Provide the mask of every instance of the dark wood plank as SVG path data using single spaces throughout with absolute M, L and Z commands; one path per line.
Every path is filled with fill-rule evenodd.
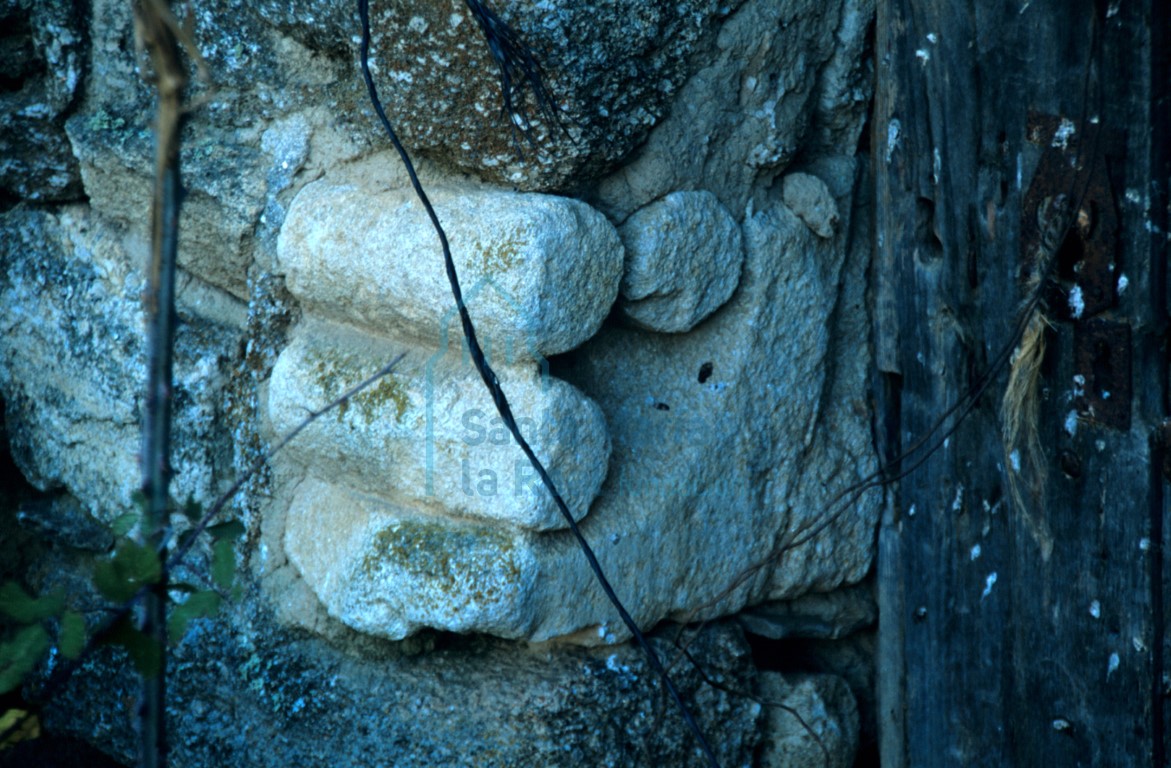
M 929 0 L 891 0 L 880 4 L 876 41 L 878 63 L 873 145 L 877 202 L 875 299 L 877 356 L 881 373 L 895 386 L 900 428 L 896 439 L 905 451 L 973 388 L 1011 340 L 1023 288 L 1017 275 L 1038 199 L 1029 195 L 1050 137 L 1029 136 L 1031 114 L 1065 117 L 1087 137 L 1095 118 L 1100 138 L 1082 143 L 1075 161 L 1102 153 L 1104 185 L 1090 214 L 1096 224 L 1117 212 L 1118 232 L 1106 240 L 1114 264 L 1104 305 L 1091 307 L 1094 317 L 1071 318 L 1062 290 L 1049 294 L 1054 322 L 1043 372 L 1040 432 L 1048 478 L 1022 510 L 1014 507 L 1007 492 L 998 413 L 1003 374 L 936 452 L 901 481 L 880 535 L 882 746 L 884 766 L 1151 765 L 1163 758 L 1166 726 L 1162 704 L 1164 495 L 1161 476 L 1152 471 L 1151 433 L 1167 414 L 1164 239 L 1150 193 L 1166 188 L 1165 83 L 1155 44 L 1166 44 L 1166 10 L 1145 2 L 1114 4 Z M 1089 278 L 1071 271 L 1082 244 L 1071 239 L 1062 251 L 1064 292 Z M 1068 195 L 1079 198 L 1091 171 L 1083 170 Z M 1090 378 L 1090 392 L 1077 395 L 1077 375 Z M 1070 435 L 1069 413 L 1084 411 Z M 1116 280 L 1125 273 L 1128 287 L 1119 294 Z

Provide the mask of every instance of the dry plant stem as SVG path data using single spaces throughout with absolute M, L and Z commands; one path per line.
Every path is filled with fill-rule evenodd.
M 360 66 L 372 105 L 408 173 L 413 189 L 428 215 L 441 245 L 447 276 L 471 358 L 487 388 L 499 415 L 552 498 L 585 557 L 600 587 L 626 627 L 644 652 L 649 664 L 662 681 L 711 767 L 719 765 L 714 753 L 656 653 L 622 604 L 602 570 L 593 551 L 545 468 L 520 431 L 497 377 L 486 360 L 464 301 L 447 237 L 419 180 L 412 162 L 385 114 L 369 69 L 370 30 L 368 0 L 357 0 L 361 26 Z
M 1046 350 L 1045 333 L 1049 323 L 1041 302 L 1026 302 L 1022 309 L 1023 316 L 1028 318 L 1028 325 L 1011 357 L 1009 380 L 1002 399 L 1002 441 L 1008 485 L 1014 507 L 1025 521 L 1033 538 L 1040 548 L 1043 560 L 1048 560 L 1053 548 L 1053 537 L 1044 517 L 1031 512 L 1021 487 L 1022 481 L 1027 482 L 1032 500 L 1039 499 L 1047 474 L 1038 428 L 1039 416 L 1039 388 L 1041 369 Z M 1034 258 L 1026 288 L 1030 296 L 1039 296 L 1065 234 L 1073 223 L 1073 213 L 1066 195 L 1059 195 L 1054 199 L 1045 201 L 1038 216 L 1041 228 L 1040 249 Z
M 1034 516 L 1027 505 L 1021 488 L 1022 476 L 1027 480 L 1031 498 L 1038 499 L 1047 475 L 1038 430 L 1039 412 L 1039 387 L 1041 368 L 1046 349 L 1045 334 L 1047 319 L 1038 307 L 1034 312 L 1010 364 L 1010 376 L 1002 400 L 1002 441 L 1008 488 L 1014 507 L 1026 522 L 1032 536 L 1040 548 L 1043 560 L 1048 560 L 1053 548 L 1052 534 L 1044 518 Z
M 134 4 L 136 32 L 142 46 L 149 51 L 154 69 L 158 96 L 155 181 L 152 205 L 152 255 L 149 290 L 146 300 L 148 319 L 148 375 L 141 461 L 144 467 L 143 491 L 147 502 L 143 535 L 164 561 L 169 509 L 171 406 L 175 316 L 174 296 L 180 198 L 179 159 L 179 133 L 183 113 L 182 100 L 187 78 L 179 53 L 178 26 L 163 0 L 140 0 Z M 158 668 L 143 675 L 143 690 L 140 715 L 140 742 L 139 765 L 143 768 L 163 768 L 167 765 L 166 712 L 166 653 L 160 653 Z M 164 572 L 158 582 L 147 587 L 141 619 L 141 631 L 160 648 L 166 648 L 167 577 Z

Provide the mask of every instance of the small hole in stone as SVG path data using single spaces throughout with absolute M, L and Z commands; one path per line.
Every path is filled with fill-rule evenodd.
M 711 377 L 713 370 L 713 364 L 709 361 L 703 363 L 699 369 L 698 378 L 699 383 L 704 383 Z

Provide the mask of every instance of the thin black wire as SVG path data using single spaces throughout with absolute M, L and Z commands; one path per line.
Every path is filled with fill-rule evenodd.
M 441 244 L 446 272 L 472 361 L 489 391 L 499 415 L 549 492 L 577 542 L 603 592 L 641 648 L 652 668 L 664 683 L 687 725 L 699 744 L 709 764 L 717 768 L 719 764 L 712 749 L 656 653 L 624 607 L 603 572 L 592 549 L 582 534 L 574 518 L 545 468 L 521 433 L 496 375 L 485 358 L 464 300 L 447 237 L 419 180 L 412 162 L 392 127 L 378 96 L 368 65 L 370 34 L 368 0 L 357 0 L 362 29 L 360 51 L 360 65 L 373 107 L 408 173 L 413 189 L 427 213 Z

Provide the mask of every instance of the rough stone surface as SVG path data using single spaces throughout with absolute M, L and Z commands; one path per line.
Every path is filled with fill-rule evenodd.
M 25 500 L 20 506 L 15 518 L 22 528 L 34 533 L 42 539 L 76 549 L 107 553 L 116 541 L 110 530 L 91 515 L 72 494 L 62 491 Z
M 195 4 L 192 17 L 195 42 L 207 66 L 209 80 L 193 79 L 191 89 L 196 105 L 191 110 L 180 149 L 185 197 L 180 230 L 179 263 L 193 275 L 242 299 L 247 297 L 249 264 L 267 257 L 263 242 L 280 220 L 294 175 L 303 170 L 311 174 L 327 155 L 331 164 L 357 153 L 355 131 L 337 111 L 337 81 L 350 75 L 349 69 L 306 50 L 288 39 L 265 39 L 266 26 L 233 0 L 217 0 Z M 154 168 L 153 87 L 142 78 L 150 66 L 137 60 L 131 4 L 116 0 L 92 0 L 89 21 L 89 78 L 97 85 L 89 90 L 75 114 L 65 121 L 65 131 L 79 164 L 87 198 L 105 217 L 144 241 L 149 238 L 149 208 Z M 266 131 L 284 135 L 280 142 L 263 139 Z
M 292 765 L 435 766 L 703 766 L 693 740 L 635 646 L 591 650 L 551 646 L 528 646 L 487 638 L 435 635 L 410 644 L 375 643 L 334 628 L 331 640 L 280 628 L 271 615 L 241 605 L 215 621 L 197 620 L 182 643 L 172 649 L 168 680 L 170 764 L 178 768 L 208 768 L 225 765 L 276 768 Z M 52 733 L 81 737 L 131 766 L 136 752 L 135 704 L 140 686 L 125 655 L 104 649 L 87 665 L 43 718 Z M 752 699 L 702 684 L 696 669 L 685 664 L 675 670 L 676 681 L 724 766 L 749 765 L 758 742 L 763 708 Z M 734 626 L 715 626 L 689 648 L 706 673 L 734 690 L 751 690 L 754 672 L 747 646 Z M 668 638 L 651 640 L 661 655 L 672 652 Z
M 746 632 L 771 639 L 802 638 L 839 639 L 874 624 L 877 620 L 877 608 L 869 585 L 863 584 L 836 590 L 832 592 L 807 594 L 789 601 L 766 602 L 746 609 L 738 617 Z
M 597 401 L 609 427 L 614 454 L 604 483 L 581 527 L 634 620 L 648 626 L 667 616 L 717 616 L 761 600 L 824 591 L 862 578 L 870 567 L 879 496 L 871 491 L 843 509 L 836 494 L 874 469 L 864 402 L 866 361 L 861 276 L 865 247 L 848 255 L 846 227 L 832 238 L 820 238 L 778 198 L 745 222 L 745 272 L 735 297 L 691 333 L 667 335 L 610 326 L 552 370 L 554 378 L 565 377 Z M 381 515 L 370 510 L 369 495 L 415 508 L 421 511 L 415 470 L 408 468 L 405 482 L 378 456 L 385 439 L 360 418 L 362 402 L 356 402 L 325 440 L 313 440 L 311 467 L 320 467 L 333 485 L 348 476 L 351 493 L 339 488 L 283 491 L 303 522 L 286 526 L 284 544 L 311 587 L 333 615 L 362 630 L 397 639 L 428 620 L 439 626 L 541 640 L 572 635 L 578 642 L 611 643 L 627 636 L 572 539 L 563 531 L 521 537 L 508 528 L 484 529 L 478 538 L 442 519 L 397 551 L 421 547 L 439 568 L 416 570 L 408 578 L 379 537 L 413 512 L 389 504 Z M 432 499 L 435 513 L 522 520 L 529 527 L 550 527 L 551 510 L 506 512 L 468 498 L 448 479 L 448 491 Z M 291 386 L 279 363 L 270 397 L 288 415 L 316 408 L 329 390 L 314 398 Z M 843 210 L 849 210 L 854 163 L 845 160 L 813 169 L 831 179 Z M 435 390 L 436 411 L 463 414 L 475 394 L 459 395 L 446 383 Z M 409 395 L 383 398 L 386 408 L 416 423 L 426 408 Z M 329 509 L 333 536 L 326 543 L 301 541 Z M 579 439 L 568 456 L 601 459 L 601 452 Z M 562 428 L 556 416 L 535 419 L 533 435 Z M 315 371 L 314 365 L 297 362 L 297 344 L 289 352 L 290 370 Z M 573 473 L 568 473 L 570 498 L 592 499 L 593 485 L 582 495 L 573 494 Z M 492 582 L 492 599 L 480 601 L 480 583 Z M 371 370 L 391 354 L 369 354 Z M 488 567 L 492 548 L 505 568 Z M 301 393 L 282 401 L 284 388 Z M 273 418 L 287 428 L 292 418 Z
M 416 350 L 397 370 L 305 430 L 282 456 L 336 482 L 343 478 L 374 495 L 452 515 L 489 520 L 534 530 L 562 528 L 567 524 L 533 473 L 529 462 L 499 420 L 477 372 L 456 350 Z M 567 383 L 545 376 L 536 364 L 525 366 L 494 366 L 520 425 L 530 436 L 530 443 L 559 483 L 559 489 L 576 518 L 584 516 L 603 481 L 609 456 L 609 437 L 599 408 Z M 327 326 L 300 329 L 298 338 L 283 351 L 273 371 L 268 397 L 269 417 L 277 435 L 293 431 L 308 411 L 325 405 L 390 361 L 405 348 Z
M 253 233 L 265 205 L 265 154 L 251 145 L 224 142 L 223 137 L 210 136 L 184 144 L 180 163 L 189 170 L 184 176 L 186 191 L 180 235 L 180 266 L 214 285 L 243 297 L 251 249 L 247 241 Z M 65 125 L 76 152 L 82 157 L 81 172 L 91 204 L 102 210 L 106 218 L 127 227 L 144 241 L 149 239 L 149 213 L 153 187 L 153 138 L 145 131 L 129 132 L 107 113 L 74 115 Z
M 526 636 L 535 620 L 527 599 L 539 568 L 523 532 L 419 513 L 372 497 L 360 497 L 346 489 L 310 478 L 297 487 L 287 516 L 285 546 L 291 562 L 325 604 L 331 616 L 360 631 L 399 640 L 426 627 L 458 632 L 477 631 L 513 638 Z
M 75 106 L 84 84 L 87 61 L 87 39 L 83 29 L 84 16 L 77 0 L 3 0 L 0 4 L 0 194 L 38 202 L 76 200 L 81 196 L 82 186 L 77 163 L 62 127 L 64 119 Z
M 617 296 L 624 252 L 617 232 L 600 214 L 574 199 L 503 191 L 433 187 L 427 192 L 449 239 L 466 302 L 483 344 L 501 360 L 536 360 L 577 347 L 597 330 Z M 451 335 L 461 334 L 437 238 L 425 211 L 409 189 L 383 191 L 363 185 L 324 180 L 305 186 L 294 200 L 279 239 L 279 258 L 291 291 L 315 314 L 351 322 L 381 335 L 415 341 L 432 348 L 448 347 Z
M 846 681 L 857 702 L 860 726 L 859 735 L 860 749 L 876 755 L 878 738 L 877 714 L 878 710 L 875 669 L 877 657 L 876 652 L 877 634 L 874 628 L 857 632 L 838 640 L 824 641 L 801 641 L 792 651 L 801 655 L 808 664 L 811 672 L 836 676 Z
M 786 206 L 795 212 L 816 235 L 825 238 L 832 237 L 840 223 L 840 219 L 836 204 L 831 193 L 823 181 L 817 177 L 806 173 L 793 173 L 785 176 L 783 180 L 783 198 Z
M 105 521 L 132 508 L 131 495 L 142 483 L 138 457 L 145 368 L 141 276 L 131 266 L 117 234 L 79 205 L 54 214 L 15 210 L 3 215 L 0 231 L 0 321 L 0 386 L 13 454 L 26 478 L 41 491 L 66 487 L 92 513 Z M 215 468 L 224 469 L 225 436 L 213 428 L 220 393 L 223 360 L 230 352 L 232 337 L 226 329 L 208 323 L 181 326 L 177 337 L 172 464 L 177 473 L 172 492 L 179 498 L 190 496 L 205 503 L 214 499 L 218 484 Z
M 881 493 L 873 489 L 868 492 L 844 494 L 845 488 L 854 486 L 862 477 L 871 477 L 877 466 L 868 425 L 872 417 L 869 405 L 872 366 L 869 317 L 867 311 L 867 277 L 870 261 L 870 202 L 864 197 L 850 214 L 852 218 L 835 236 L 841 244 L 849 243 L 839 285 L 838 301 L 832 316 L 832 351 L 827 357 L 827 374 L 818 418 L 817 439 L 810 440 L 802 457 L 805 470 L 799 473 L 794 507 L 812 515 L 796 538 L 809 538 L 808 525 L 820 525 L 829 521 L 854 531 L 870 531 L 877 520 L 877 507 L 881 502 Z M 823 179 L 834 195 L 840 211 L 845 211 L 842 197 L 846 190 L 866 188 L 865 164 L 860 170 L 854 161 L 830 157 L 814 162 L 805 169 Z M 786 569 L 801 570 L 799 562 L 816 563 L 817 558 L 830 553 L 817 545 L 790 550 L 784 567 L 774 571 L 770 595 L 792 596 L 785 586 Z M 865 543 L 866 532 L 853 542 L 872 556 L 872 543 Z M 859 581 L 863 574 L 858 572 L 847 581 Z M 858 473 L 847 480 L 842 473 Z M 828 591 L 828 586 L 809 591 Z
M 812 4 L 800 0 L 748 0 L 723 23 L 711 49 L 702 58 L 704 63 L 683 85 L 669 115 L 654 128 L 647 140 L 620 169 L 598 182 L 589 200 L 619 222 L 636 209 L 672 191 L 698 189 L 712 191 L 728 209 L 740 216 L 754 191 L 768 186 L 789 164 L 800 149 L 811 121 L 820 120 L 834 136 L 835 154 L 853 154 L 853 144 L 841 149 L 842 143 L 857 142 L 869 95 L 864 78 L 853 76 L 861 58 L 833 59 L 835 50 L 842 47 L 860 50 L 872 12 L 872 0 L 836 0 Z
M 662 116 L 690 70 L 690 57 L 715 34 L 723 15 L 740 3 L 720 4 L 712 0 L 665 3 L 642 0 L 560 0 L 487 4 L 507 22 L 539 59 L 555 119 L 542 115 L 525 83 L 514 81 L 517 105 L 532 127 L 532 141 L 519 137 L 511 117 L 503 114 L 499 73 L 483 35 L 463 0 L 429 0 L 415 3 L 371 2 L 372 61 L 382 100 L 407 146 L 492 181 L 528 190 L 558 190 L 572 187 L 612 167 L 635 147 Z M 356 59 L 352 40 L 358 31 L 356 15 L 331 0 L 296 3 L 274 0 L 257 4 L 259 16 L 309 47 Z M 365 93 L 355 88 L 350 109 L 365 110 Z
M 873 90 L 872 33 L 876 4 L 875 0 L 845 0 L 835 36 L 833 54 L 819 72 L 818 101 L 804 149 L 811 154 L 820 156 L 851 155 L 856 151 L 868 113 Z
M 175 495 L 208 501 L 302 415 L 402 350 L 408 355 L 390 380 L 322 418 L 249 481 L 232 512 L 248 527 L 239 549 L 244 594 L 220 620 L 197 622 L 172 659 L 176 765 L 682 765 L 701 761 L 652 676 L 543 493 L 514 496 L 517 451 L 494 420 L 488 394 L 469 370 L 438 250 L 374 119 L 357 72 L 354 3 L 329 0 L 201 0 L 186 6 L 210 80 L 193 82 L 182 156 L 186 201 L 181 226 Z M 726 615 L 750 604 L 830 591 L 862 577 L 870 564 L 875 493 L 838 509 L 836 494 L 874 468 L 867 403 L 866 206 L 854 156 L 869 97 L 867 50 L 873 0 L 595 1 L 489 2 L 540 55 L 564 134 L 532 110 L 535 146 L 515 137 L 485 43 L 462 0 L 374 1 L 374 67 L 384 98 L 453 237 L 469 307 L 527 434 L 553 469 L 614 587 L 640 624 Z M 55 543 L 29 567 L 89 606 L 82 565 L 52 558 L 80 545 L 88 564 L 111 542 L 103 523 L 124 510 L 137 481 L 142 378 L 141 305 L 153 160 L 153 94 L 125 0 L 8 0 L 0 17 L 14 21 L 0 55 L 0 142 L 8 142 L 0 175 L 0 392 L 19 469 L 48 496 L 25 505 L 20 524 Z M 134 691 L 106 650 L 54 707 L 50 728 L 81 735 L 126 760 L 132 751 Z M 751 763 L 764 714 L 757 700 L 704 684 L 685 660 L 672 667 L 725 766 Z M 703 630 L 689 648 L 710 679 L 750 695 L 757 683 L 737 621 Z M 872 691 L 872 653 L 848 638 L 803 640 L 859 691 Z M 638 282 L 676 291 L 640 329 L 621 316 L 655 294 L 618 300 L 627 251 L 643 260 Z M 800 696 L 777 684 L 770 690 L 830 734 L 829 695 Z M 637 255 L 639 235 L 666 234 L 672 204 L 690 199 L 695 220 Z M 845 632 L 846 618 L 800 607 L 804 631 Z M 429 440 L 437 459 L 453 463 L 426 493 Z M 179 575 L 197 582 L 207 574 L 207 552 L 198 551 Z M 323 244 L 316 252 L 292 247 L 294 235 Z M 580 201 L 509 190 L 572 192 Z
M 743 255 L 739 225 L 711 192 L 677 192 L 638 210 L 618 229 L 627 253 L 621 287 L 623 315 L 636 327 L 666 332 L 686 332 L 707 317 L 730 297 L 738 282 Z
M 761 672 L 758 678 L 758 688 L 761 698 L 766 704 L 768 723 L 761 753 L 756 764 L 761 768 L 851 768 L 858 744 L 858 711 L 850 690 L 842 679 L 828 675 L 784 675 L 774 672 Z M 799 712 L 804 724 L 793 715 Z
M 727 304 L 689 334 L 671 336 L 609 326 L 555 371 L 598 401 L 610 424 L 614 456 L 607 480 L 584 525 L 601 544 L 599 556 L 616 573 L 636 616 L 675 611 L 719 614 L 762 599 L 791 597 L 806 591 L 825 591 L 863 577 L 869 567 L 879 496 L 871 491 L 846 508 L 837 503 L 837 492 L 869 473 L 874 466 L 866 424 L 866 326 L 860 265 L 866 260 L 865 249 L 850 256 L 854 266 L 844 272 L 844 233 L 835 242 L 819 238 L 779 200 L 744 223 L 746 259 L 739 289 Z M 846 196 L 854 178 L 849 164 L 824 169 L 840 195 Z M 645 571 L 625 558 L 650 549 L 658 554 L 653 566 Z M 723 590 L 751 565 L 754 577 L 728 593 Z M 588 599 L 560 611 L 584 616 Z M 687 563 L 678 573 L 662 567 L 666 562 Z M 832 359 L 836 376 L 827 381 Z

